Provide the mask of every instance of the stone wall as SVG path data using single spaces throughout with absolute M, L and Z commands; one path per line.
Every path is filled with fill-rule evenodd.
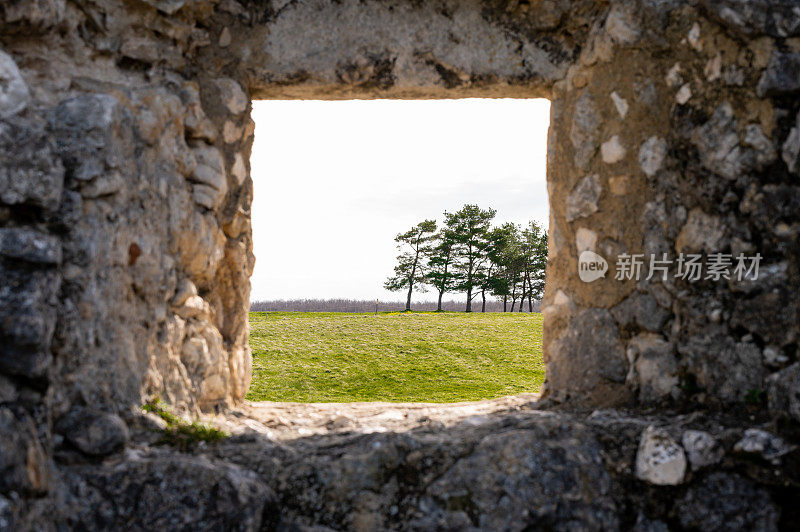
M 366 98 L 547 97 L 553 101 L 548 157 L 551 214 L 548 277 L 544 304 L 548 405 L 729 409 L 799 423 L 798 317 L 800 201 L 800 17 L 797 3 L 737 0 L 580 2 L 355 0 L 21 0 L 0 5 L 0 426 L 13 436 L 0 444 L 0 524 L 9 503 L 16 515 L 43 516 L 64 485 L 62 468 L 77 456 L 101 457 L 125 447 L 143 401 L 157 397 L 189 413 L 228 408 L 243 399 L 250 381 L 247 313 L 252 257 L 249 158 L 255 128 L 249 114 L 251 98 Z M 727 253 L 763 256 L 759 279 L 690 282 L 673 278 L 621 282 L 609 275 L 590 284 L 578 279 L 578 255 L 588 249 L 614 262 L 619 254 Z

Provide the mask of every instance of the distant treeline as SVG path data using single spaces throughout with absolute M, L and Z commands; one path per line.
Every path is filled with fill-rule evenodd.
M 297 299 L 290 300 L 253 301 L 250 306 L 250 311 L 277 312 L 286 312 L 290 311 L 303 312 L 351 312 L 355 313 L 376 312 L 376 300 L 329 299 L 325 300 L 317 299 Z M 378 301 L 377 308 L 378 312 L 401 311 L 405 310 L 406 303 L 402 301 Z M 465 303 L 464 301 L 441 301 L 442 311 L 463 311 Z M 414 309 L 418 311 L 437 311 L 437 301 L 414 303 Z M 504 312 L 503 301 L 486 300 L 486 312 Z M 533 312 L 539 312 L 540 302 L 534 300 L 533 307 Z M 523 306 L 523 311 L 527 312 L 529 307 Z

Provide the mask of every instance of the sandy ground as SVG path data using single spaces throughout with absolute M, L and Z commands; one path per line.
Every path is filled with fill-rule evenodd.
M 223 415 L 208 418 L 212 423 L 234 434 L 254 432 L 264 435 L 275 441 L 284 441 L 315 435 L 327 435 L 341 433 L 401 432 L 422 426 L 448 426 L 458 423 L 484 424 L 488 415 L 499 412 L 531 409 L 540 396 L 535 392 L 489 400 L 453 403 L 400 403 L 378 402 L 328 403 L 255 402 L 247 402 Z

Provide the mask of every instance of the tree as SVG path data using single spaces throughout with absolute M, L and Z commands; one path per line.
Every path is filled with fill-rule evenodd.
M 387 279 L 384 286 L 387 290 L 396 291 L 407 289 L 406 311 L 411 311 L 411 299 L 414 288 L 423 286 L 424 280 L 424 259 L 430 251 L 430 241 L 437 228 L 435 220 L 425 220 L 406 232 L 397 235 L 394 241 L 398 243 L 397 248 L 402 252 L 397 258 L 398 263 L 394 269 L 395 275 Z
M 454 289 L 466 292 L 467 299 L 465 312 L 472 312 L 472 307 L 473 291 L 481 285 L 481 275 L 480 270 L 487 259 L 486 251 L 488 246 L 488 238 L 491 221 L 497 212 L 493 209 L 484 210 L 475 205 L 467 204 L 455 213 L 444 213 L 445 217 L 446 230 L 453 240 L 454 267 L 457 280 Z
M 434 287 L 438 291 L 437 311 L 442 311 L 442 300 L 444 293 L 452 289 L 454 285 L 454 277 L 451 268 L 453 260 L 453 243 L 452 236 L 445 230 L 438 232 L 435 238 L 436 244 L 431 247 L 428 257 L 427 269 L 424 282 Z
M 508 297 L 512 295 L 512 289 L 517 281 L 518 273 L 521 265 L 520 232 L 519 228 L 513 223 L 507 223 L 492 229 L 489 235 L 489 246 L 487 252 L 490 263 L 488 274 L 482 292 L 489 290 L 494 296 L 503 298 L 503 312 L 507 311 Z
M 528 287 L 527 293 L 529 312 L 533 312 L 533 299 L 540 300 L 544 292 L 547 255 L 547 232 L 538 224 L 534 221 L 530 221 L 527 227 L 521 231 L 524 262 L 523 271 L 524 275 L 523 284 L 527 281 Z M 521 304 L 524 302 L 524 295 Z

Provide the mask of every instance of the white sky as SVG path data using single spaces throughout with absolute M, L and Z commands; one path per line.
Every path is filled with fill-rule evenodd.
M 256 129 L 250 170 L 255 185 L 252 212 L 255 261 L 250 300 L 310 298 L 330 298 L 403 300 L 403 294 L 384 291 L 383 282 L 392 272 L 397 253 L 393 238 L 427 217 L 443 221 L 442 211 L 455 211 L 467 202 L 498 210 L 496 222 L 537 220 L 547 228 L 548 208 L 545 176 L 546 142 L 549 119 L 548 100 L 469 99 L 428 101 L 368 100 L 344 101 L 258 101 L 252 106 Z M 435 293 L 415 294 L 415 300 L 435 300 Z

